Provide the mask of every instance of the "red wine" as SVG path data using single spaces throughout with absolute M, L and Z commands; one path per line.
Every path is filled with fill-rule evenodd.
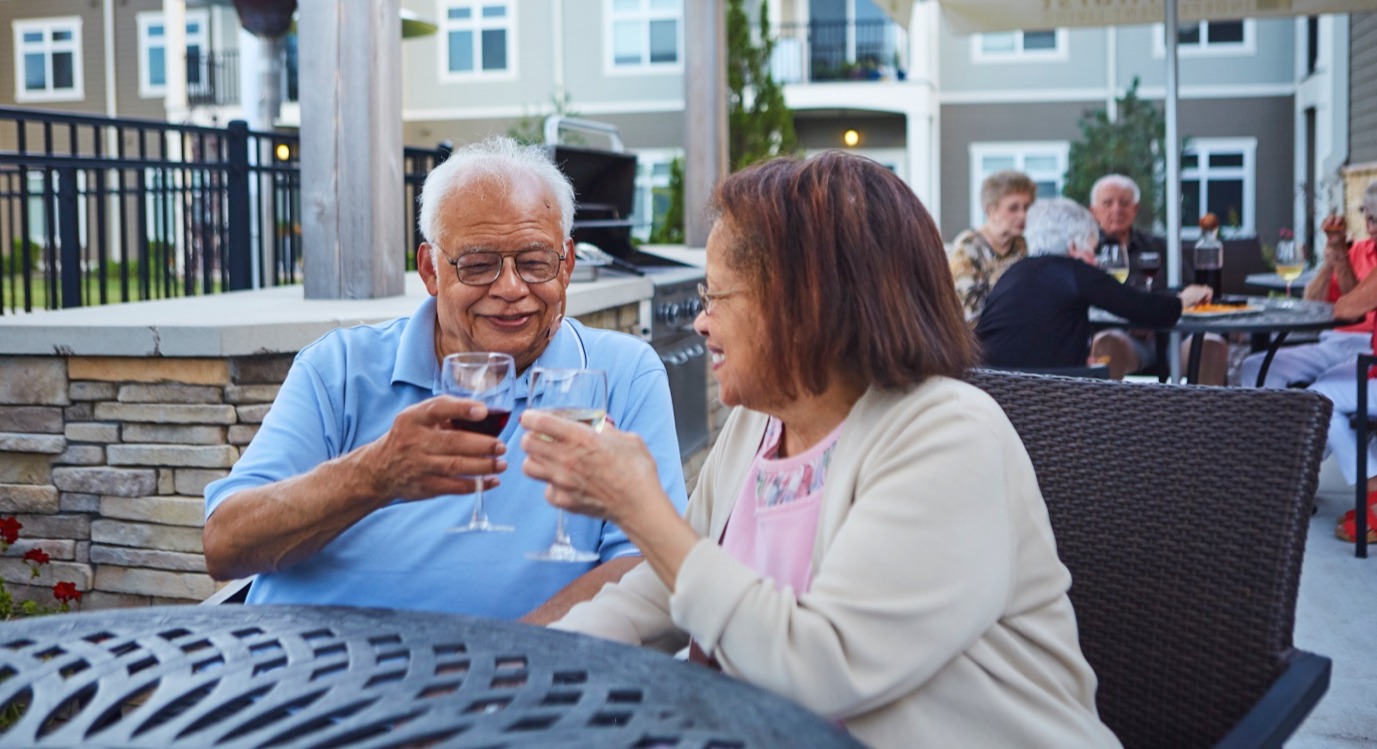
M 452 426 L 457 429 L 481 433 L 495 437 L 499 435 L 505 427 L 510 417 L 510 411 L 493 408 L 489 408 L 487 417 L 480 420 L 451 419 Z
M 1208 269 L 1203 269 L 1197 268 L 1195 271 L 1195 283 L 1209 286 L 1213 291 L 1213 298 L 1218 299 L 1222 297 L 1222 270 L 1218 268 Z

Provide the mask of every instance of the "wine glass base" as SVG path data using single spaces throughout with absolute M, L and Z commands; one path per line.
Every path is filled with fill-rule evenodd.
M 474 532 L 481 533 L 512 532 L 516 529 L 512 526 L 494 524 L 484 519 L 477 522 L 472 522 L 466 525 L 447 529 L 446 533 L 469 533 Z
M 598 561 L 601 557 L 596 553 L 580 550 L 571 546 L 556 544 L 545 550 L 538 552 L 527 552 L 526 558 L 537 561 L 572 563 L 580 563 Z
M 1290 309 L 1298 306 L 1295 299 L 1288 297 L 1282 297 L 1270 301 L 1270 306 L 1281 309 Z

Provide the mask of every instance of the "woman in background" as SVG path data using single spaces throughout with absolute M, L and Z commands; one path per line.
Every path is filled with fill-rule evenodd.
M 647 561 L 557 623 L 558 627 L 635 644 L 690 638 L 693 657 L 839 721 L 860 740 L 878 747 L 969 746 L 1118 747 L 1118 742 L 1096 716 L 1094 675 L 1081 653 L 1068 590 L 1071 576 L 1058 559 L 1047 512 L 1029 459 L 1011 424 L 990 397 L 959 379 L 975 359 L 975 344 L 955 296 L 936 224 L 908 186 L 882 166 L 861 157 L 828 152 L 805 161 L 778 159 L 732 174 L 717 189 L 718 219 L 708 241 L 703 308 L 694 325 L 705 338 L 723 404 L 735 407 L 701 472 L 685 518 L 679 516 L 658 483 L 654 463 L 638 436 L 609 428 L 601 432 L 536 411 L 523 415 L 526 474 L 550 483 L 546 496 L 556 507 L 614 521 L 635 541 Z
M 1009 266 L 1026 256 L 1027 250 L 1023 235 L 1027 211 L 1036 199 L 1036 185 L 1027 175 L 1014 170 L 1003 170 L 990 175 L 981 184 L 981 202 L 987 219 L 983 227 L 967 229 L 955 238 L 949 264 L 967 323 L 973 328 L 977 323 L 991 289 Z

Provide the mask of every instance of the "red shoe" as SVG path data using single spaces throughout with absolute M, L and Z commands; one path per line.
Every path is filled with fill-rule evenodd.
M 1349 543 L 1354 543 L 1356 536 L 1356 519 L 1350 511 L 1349 516 L 1342 518 L 1336 527 L 1335 535 L 1340 540 Z M 1377 514 L 1371 504 L 1367 507 L 1366 518 L 1367 522 L 1366 535 L 1368 543 L 1377 543 Z

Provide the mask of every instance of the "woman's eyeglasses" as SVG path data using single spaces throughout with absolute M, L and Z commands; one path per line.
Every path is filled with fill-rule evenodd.
M 706 285 L 700 282 L 697 286 L 698 295 L 701 301 L 702 309 L 705 314 L 711 315 L 716 303 L 721 300 L 740 293 L 738 290 L 715 292 L 709 291 Z

